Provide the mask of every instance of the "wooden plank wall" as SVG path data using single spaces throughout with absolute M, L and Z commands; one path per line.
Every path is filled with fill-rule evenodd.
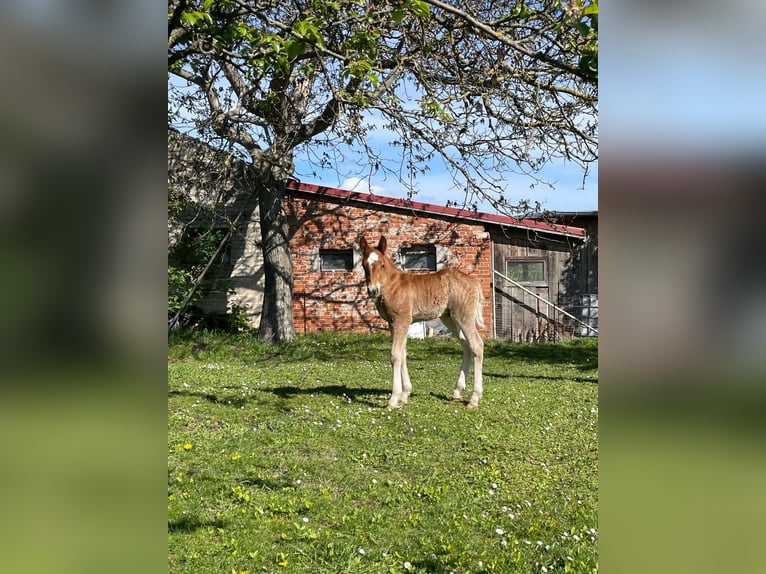
M 546 262 L 546 285 L 525 285 L 525 287 L 539 296 L 571 312 L 580 304 L 582 272 L 576 255 L 582 243 L 565 237 L 544 237 L 517 230 L 499 229 L 491 233 L 494 246 L 494 269 L 501 273 L 505 273 L 505 261 L 510 258 L 530 258 L 541 259 Z M 495 316 L 497 337 L 518 341 L 551 341 L 571 338 L 576 332 L 572 322 L 549 305 L 510 283 L 495 277 L 493 281 L 495 289 Z M 578 310 L 573 313 L 577 316 Z

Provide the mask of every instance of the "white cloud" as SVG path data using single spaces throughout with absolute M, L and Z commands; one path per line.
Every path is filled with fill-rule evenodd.
M 365 180 L 358 177 L 348 177 L 339 186 L 341 189 L 353 191 L 360 193 L 370 193 L 378 195 L 386 195 L 386 192 L 384 188 L 380 186 L 371 184 L 369 180 Z

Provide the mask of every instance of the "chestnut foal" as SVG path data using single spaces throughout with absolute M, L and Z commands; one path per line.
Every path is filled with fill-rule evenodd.
M 386 254 L 387 241 L 385 236 L 381 237 L 377 247 L 370 247 L 363 235 L 359 241 L 368 294 L 374 301 L 382 318 L 388 322 L 392 337 L 391 359 L 393 370 L 393 386 L 388 408 L 393 409 L 401 403 L 406 404 L 412 388 L 407 366 L 406 347 L 408 330 L 412 322 L 440 318 L 462 345 L 463 353 L 462 365 L 452 399 L 460 401 L 465 388 L 471 362 L 474 368 L 473 391 L 467 406 L 471 408 L 477 407 L 483 392 L 482 385 L 483 341 L 476 326 L 484 327 L 482 312 L 483 295 L 480 283 L 461 271 L 450 269 L 422 274 L 406 272 L 397 268 Z

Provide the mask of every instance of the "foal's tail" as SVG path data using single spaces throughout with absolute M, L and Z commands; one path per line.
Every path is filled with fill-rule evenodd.
M 484 298 L 481 285 L 477 283 L 476 288 L 476 300 L 475 319 L 477 324 L 481 329 L 485 328 L 485 323 L 483 317 L 483 306 Z

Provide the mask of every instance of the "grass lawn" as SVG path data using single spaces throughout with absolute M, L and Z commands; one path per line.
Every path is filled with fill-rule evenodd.
M 201 332 L 193 336 L 171 335 L 168 366 L 168 545 L 170 573 L 458 573 L 595 572 L 598 568 L 597 472 L 598 384 L 596 341 L 538 345 L 488 341 L 484 360 L 484 399 L 475 411 L 449 400 L 460 365 L 460 348 L 455 340 L 411 340 L 408 345 L 410 373 L 414 389 L 408 405 L 391 412 L 384 409 L 390 392 L 389 336 L 314 335 L 286 345 L 265 346 L 248 335 L 216 335 Z

